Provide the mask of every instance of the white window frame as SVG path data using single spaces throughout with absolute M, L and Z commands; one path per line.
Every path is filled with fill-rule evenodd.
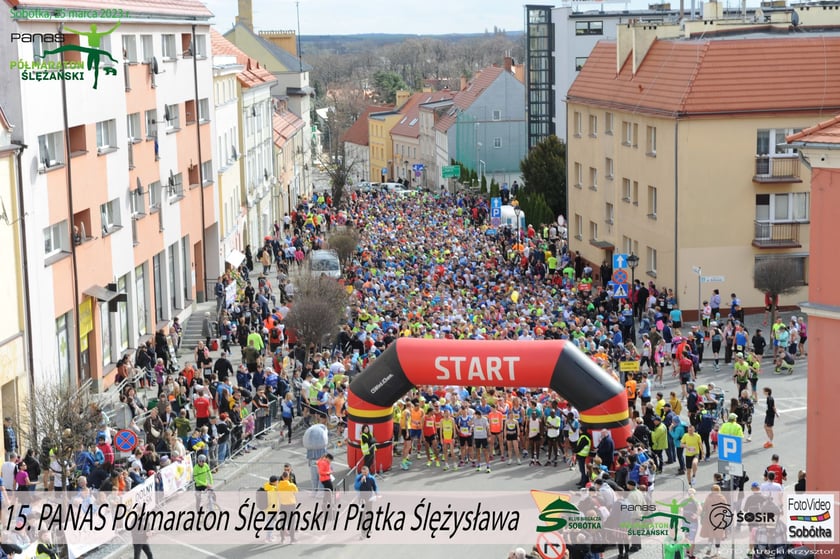
M 198 119 L 200 123 L 205 123 L 210 122 L 210 102 L 208 98 L 199 99 L 198 108 Z
M 123 34 L 122 39 L 123 57 L 125 62 L 131 63 L 135 63 L 139 62 L 136 35 L 130 34 Z
M 574 61 L 575 67 L 576 72 L 577 72 L 581 71 L 584 65 L 588 59 L 588 57 L 575 57 Z
M 65 165 L 64 132 L 55 132 L 53 133 L 45 134 L 38 137 L 39 160 L 39 169 L 42 173 L 49 168 Z M 47 161 L 47 153 L 49 157 Z
M 183 173 L 178 173 L 174 175 L 174 182 L 173 186 L 169 189 L 169 199 L 170 203 L 178 200 L 184 197 Z
M 33 53 L 33 60 L 39 62 L 60 62 L 60 54 L 51 54 L 43 57 L 44 50 L 44 45 L 41 34 L 34 34 L 32 39 Z
M 175 34 L 166 33 L 161 35 L 161 54 L 163 61 L 172 61 L 176 60 L 177 54 L 177 47 Z
M 143 63 L 151 63 L 155 55 L 154 52 L 154 42 L 152 34 L 140 34 L 140 49 Z
M 493 142 L 493 147 L 494 149 L 498 149 L 502 148 L 502 138 L 500 137 L 494 137 Z
M 614 113 L 607 111 L 605 114 L 605 133 L 613 136 L 614 128 Z
M 161 206 L 162 198 L 162 189 L 161 184 L 158 180 L 149 184 L 148 188 L 149 198 L 149 207 L 150 211 L 155 211 L 160 210 Z
M 594 114 L 589 114 L 589 137 L 597 137 L 598 133 L 598 117 Z
M 658 256 L 657 251 L 654 247 L 646 246 L 647 259 L 646 260 L 647 274 L 655 276 L 657 272 L 657 264 Z
M 787 193 L 781 193 L 765 194 L 769 197 L 768 208 L 768 219 L 763 219 L 759 220 L 756 214 L 756 221 L 764 223 L 808 223 L 810 220 L 810 193 L 806 192 L 789 192 Z M 784 197 L 787 199 L 787 215 L 782 217 L 777 217 L 777 201 Z M 798 207 L 804 207 L 804 216 L 796 211 Z
M 44 238 L 44 255 L 46 259 L 64 252 L 70 252 L 69 242 L 68 221 L 63 220 L 48 227 L 43 230 Z M 49 248 L 46 246 L 49 241 Z
M 146 139 L 152 140 L 157 138 L 157 109 L 145 110 Z
M 614 162 L 613 158 L 607 157 L 605 159 L 605 177 L 609 180 L 614 180 Z
M 657 127 L 648 125 L 647 128 L 647 136 L 646 140 L 647 144 L 646 149 L 646 154 L 654 157 L 656 156 L 657 144 Z
M 126 115 L 127 133 L 127 137 L 130 142 L 136 142 L 142 140 L 142 133 L 140 113 L 137 112 Z
M 122 227 L 120 201 L 119 197 L 100 205 L 100 213 L 102 224 L 102 232 L 103 236 L 108 235 Z
M 598 189 L 598 171 L 597 167 L 589 167 L 589 176 L 590 184 L 589 189 L 595 191 Z
M 129 191 L 129 199 L 132 219 L 146 214 L 145 202 L 145 198 L 142 193 L 142 188 Z
M 502 119 L 502 113 L 501 109 L 493 109 L 492 112 L 492 120 L 495 121 L 501 121 Z
M 590 241 L 597 241 L 598 239 L 598 223 L 594 221 L 590 221 L 589 234 L 590 232 Z
M 648 206 L 647 217 L 653 219 L 657 219 L 658 207 L 658 188 L 652 185 L 648 185 Z
M 605 222 L 610 225 L 613 225 L 615 222 L 615 209 L 614 204 L 610 202 L 605 202 Z
M 631 202 L 631 180 L 626 177 L 622 177 L 622 200 L 626 202 Z
M 582 137 L 583 132 L 582 128 L 583 126 L 582 113 L 579 111 L 575 111 L 573 116 L 574 120 L 574 135 L 577 137 Z
M 578 188 L 582 188 L 583 178 L 582 164 L 578 162 L 574 162 L 575 181 L 574 186 Z
M 196 34 L 194 44 L 194 54 L 198 59 L 206 58 L 207 54 L 207 36 L 203 34 Z
M 110 321 L 110 315 L 107 302 L 98 304 L 101 326 L 100 330 L 102 345 L 102 364 L 106 367 L 112 363 L 112 331 Z
M 109 119 L 109 120 L 97 122 L 96 127 L 97 149 L 99 153 L 115 149 L 117 148 L 116 127 L 116 119 Z
M 165 105 L 165 115 L 168 111 L 169 118 L 166 122 L 166 127 L 167 131 L 180 130 L 180 104 Z
M 583 217 L 579 214 L 575 214 L 575 237 L 579 240 L 583 240 Z
M 201 174 L 201 180 L 203 181 L 203 185 L 208 185 L 214 182 L 213 160 L 208 160 L 203 162 L 200 170 Z

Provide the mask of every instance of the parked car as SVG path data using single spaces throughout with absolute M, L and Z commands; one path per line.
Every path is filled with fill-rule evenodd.
M 314 250 L 309 257 L 309 266 L 313 276 L 320 276 L 324 275 L 337 279 L 341 277 L 341 267 L 340 260 L 336 252 L 332 250 Z

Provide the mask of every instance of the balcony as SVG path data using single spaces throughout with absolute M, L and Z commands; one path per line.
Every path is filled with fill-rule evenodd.
M 800 223 L 796 222 L 780 222 L 754 221 L 754 238 L 751 244 L 757 248 L 797 248 L 802 246 L 799 240 L 800 230 Z
M 798 154 L 791 154 L 787 155 L 757 155 L 755 162 L 755 174 L 752 181 L 759 183 L 801 183 L 800 172 L 800 162 Z

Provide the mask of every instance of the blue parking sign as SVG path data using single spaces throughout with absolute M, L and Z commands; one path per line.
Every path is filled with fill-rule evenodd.
M 742 463 L 742 438 L 740 437 L 729 435 L 722 435 L 718 435 L 718 460 L 736 463 Z

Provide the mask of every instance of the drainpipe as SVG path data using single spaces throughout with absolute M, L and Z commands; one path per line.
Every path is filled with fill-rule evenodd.
M 204 294 L 204 301 L 208 300 L 207 293 L 207 244 L 206 240 L 204 184 L 200 126 L 201 126 L 200 120 L 196 114 L 197 157 L 198 156 L 200 205 L 201 209 L 201 233 L 203 269 L 203 285 L 201 286 Z M 199 103 L 197 57 L 197 52 L 192 53 L 193 66 L 194 88 L 194 101 L 197 114 L 199 109 Z M 191 25 L 191 37 L 194 50 L 197 44 L 196 37 L 196 24 Z M 197 294 L 199 286 L 195 286 Z
M 28 371 L 28 382 L 30 399 L 35 392 L 34 371 L 34 353 L 32 339 L 32 327 L 28 257 L 28 251 L 23 182 L 22 175 L 23 166 L 22 159 L 23 151 L 29 147 L 21 142 L 14 141 L 10 142 L 17 147 L 15 157 L 16 161 L 17 193 L 19 213 L 20 247 L 24 262 L 21 268 L 23 276 L 24 329 L 25 351 L 25 358 Z M 33 444 L 36 439 L 35 429 L 36 421 L 35 406 L 29 406 L 30 448 L 38 448 Z
M 80 326 L 79 301 L 79 284 L 76 245 L 70 236 L 73 298 L 73 309 L 75 320 L 75 326 L 73 343 L 76 350 L 76 381 L 81 380 L 82 370 L 82 360 L 78 330 Z M 65 162 L 67 178 L 66 184 L 69 218 L 72 224 L 74 214 L 72 180 L 72 167 L 69 148 L 69 123 L 66 84 L 66 80 L 60 80 L 61 86 L 62 108 L 65 146 Z M 64 52 L 60 53 L 63 68 L 65 60 Z M 58 32 L 63 33 L 63 23 L 58 25 Z M 92 314 L 94 307 L 92 304 Z
M 674 290 L 675 294 L 679 292 L 678 285 L 678 274 L 679 222 L 678 216 L 679 214 L 679 132 L 679 119 L 675 119 L 674 154 L 674 244 Z

